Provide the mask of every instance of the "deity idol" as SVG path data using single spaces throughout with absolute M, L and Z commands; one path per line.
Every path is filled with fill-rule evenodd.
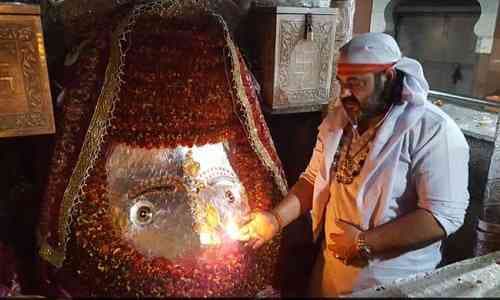
M 258 250 L 249 249 L 238 240 L 238 227 L 253 211 L 270 209 L 282 197 L 287 188 L 280 162 L 261 112 L 252 78 L 223 18 L 206 0 L 152 1 L 133 8 L 129 14 L 119 12 L 120 21 L 113 25 L 113 31 L 101 30 L 82 48 L 78 61 L 68 69 L 65 97 L 46 191 L 43 200 L 40 228 L 40 252 L 47 282 L 62 289 L 72 296 L 254 296 L 274 284 L 279 243 L 277 239 Z

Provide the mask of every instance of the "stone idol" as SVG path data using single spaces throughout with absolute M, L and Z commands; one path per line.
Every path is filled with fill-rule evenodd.
M 281 165 L 259 106 L 252 78 L 224 19 L 209 1 L 180 0 L 176 1 L 150 1 L 144 4 L 119 8 L 114 17 L 109 17 L 80 48 L 79 58 L 66 67 L 65 97 L 58 125 L 54 154 L 43 202 L 39 233 L 41 268 L 45 283 L 56 292 L 73 296 L 180 296 L 259 296 L 276 292 L 275 278 L 279 243 L 277 239 L 258 250 L 248 249 L 238 238 L 238 227 L 253 211 L 270 208 L 286 193 L 287 187 Z

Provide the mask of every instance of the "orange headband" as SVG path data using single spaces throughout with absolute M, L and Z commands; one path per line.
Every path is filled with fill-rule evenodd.
M 382 64 L 355 64 L 343 63 L 339 63 L 337 67 L 337 74 L 342 76 L 355 75 L 359 75 L 369 73 L 377 73 L 382 71 L 393 66 L 396 63 Z

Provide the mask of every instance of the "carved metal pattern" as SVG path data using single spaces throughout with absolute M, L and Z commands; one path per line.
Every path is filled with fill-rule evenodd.
M 54 133 L 54 126 L 52 104 L 48 82 L 47 69 L 40 20 L 38 16 L 28 15 L 22 15 L 12 16 L 3 14 L 0 18 L 0 83 L 2 88 L 0 92 L 0 137 L 21 136 L 26 135 Z
M 338 16 L 335 41 L 336 40 L 335 46 L 336 50 L 337 50 L 349 40 L 352 38 L 353 28 L 353 23 L 355 8 L 355 0 L 337 0 L 332 3 L 334 8 L 335 7 L 339 9 Z
M 316 22 L 312 27 L 314 34 L 315 44 L 319 50 L 319 62 L 320 66 L 319 79 L 319 87 L 315 89 L 305 89 L 297 91 L 285 91 L 289 83 L 288 73 L 292 54 L 296 47 L 303 38 L 303 34 L 305 31 L 305 23 L 301 22 L 286 20 L 280 20 L 280 50 L 279 73 L 279 94 L 275 103 L 275 107 L 284 106 L 288 106 L 290 102 L 304 102 L 327 103 L 329 95 L 329 77 L 330 59 L 332 43 L 331 38 L 334 28 L 333 22 Z
M 353 23 L 355 8 L 355 0 L 332 0 L 331 6 L 338 9 L 334 51 L 334 62 L 338 61 L 339 51 L 340 47 L 344 45 L 348 41 L 352 38 L 353 28 Z M 331 79 L 332 81 L 330 90 L 331 100 L 335 100 L 340 92 L 340 86 L 336 80 L 337 68 L 334 63 L 332 73 L 333 75 Z M 328 108 L 328 110 L 331 110 L 335 101 L 330 101 Z

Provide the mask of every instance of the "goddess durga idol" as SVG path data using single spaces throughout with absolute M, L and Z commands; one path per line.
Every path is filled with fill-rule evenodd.
M 260 108 L 252 78 L 225 22 L 211 1 L 180 0 L 176 1 L 151 1 L 119 11 L 108 23 L 110 30 L 100 30 L 82 47 L 79 59 L 67 69 L 66 95 L 58 125 L 55 148 L 46 190 L 44 194 L 40 226 L 40 254 L 45 282 L 73 296 L 178 296 L 182 297 L 229 296 L 255 296 L 274 285 L 279 244 L 278 238 L 258 250 L 251 250 L 238 240 L 238 227 L 253 211 L 270 209 L 286 193 L 287 187 L 282 168 Z

